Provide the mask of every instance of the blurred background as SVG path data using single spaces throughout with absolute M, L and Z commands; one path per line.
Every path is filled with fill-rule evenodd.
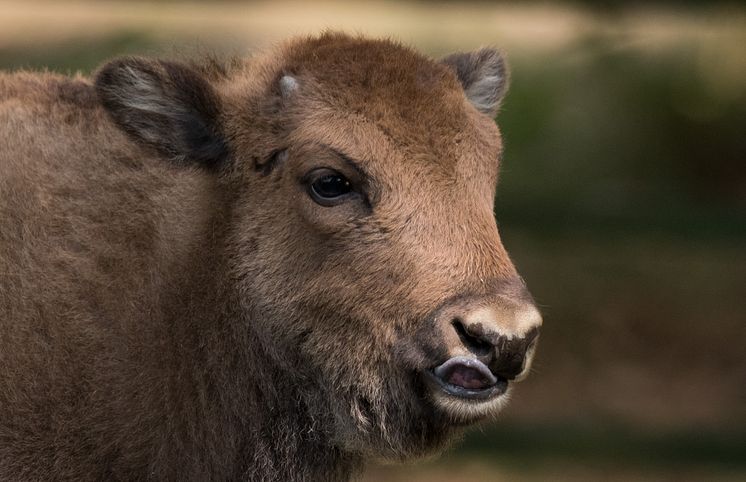
M 546 319 L 534 374 L 520 386 L 509 407 L 497 422 L 473 432 L 444 456 L 406 466 L 373 466 L 366 472 L 364 481 L 693 480 L 746 480 L 746 7 L 740 3 L 684 2 L 590 2 L 544 3 L 385 1 L 161 2 L 0 0 L 0 69 L 29 68 L 88 73 L 106 58 L 125 53 L 172 56 L 211 52 L 229 56 L 267 46 L 291 35 L 316 32 L 329 27 L 376 36 L 393 36 L 433 56 L 490 45 L 505 49 L 512 65 L 512 86 L 498 120 L 505 137 L 505 155 L 495 209 L 504 241 L 543 310 Z

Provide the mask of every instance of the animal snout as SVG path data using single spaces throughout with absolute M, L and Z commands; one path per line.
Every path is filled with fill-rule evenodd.
M 441 308 L 435 318 L 445 356 L 439 360 L 432 372 L 437 382 L 448 392 L 462 397 L 473 398 L 488 394 L 494 395 L 506 391 L 508 381 L 523 379 L 528 372 L 538 338 L 542 319 L 539 312 L 521 285 L 519 289 L 513 289 L 508 294 L 502 293 L 486 296 L 461 298 Z
M 520 377 L 526 367 L 526 362 L 538 339 L 539 329 L 538 323 L 524 334 L 506 334 L 501 331 L 494 320 L 483 320 L 468 322 L 469 316 L 467 313 L 463 318 L 459 317 L 452 319 L 451 325 L 455 331 L 463 348 L 489 368 L 494 375 L 510 380 Z

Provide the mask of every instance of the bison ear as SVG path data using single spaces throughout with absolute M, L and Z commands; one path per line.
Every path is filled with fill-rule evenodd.
M 509 77 L 507 67 L 503 56 L 497 50 L 484 48 L 474 52 L 464 53 L 456 53 L 443 58 L 441 62 L 453 69 L 462 86 L 469 101 L 481 112 L 491 117 L 495 117 L 499 109 L 500 104 L 507 90 Z
M 115 60 L 103 66 L 96 76 L 95 85 L 100 100 L 117 125 L 137 141 L 152 147 L 164 155 L 182 164 L 195 163 L 207 167 L 217 166 L 227 155 L 228 149 L 220 130 L 220 101 L 213 88 L 201 74 L 184 64 L 130 57 Z

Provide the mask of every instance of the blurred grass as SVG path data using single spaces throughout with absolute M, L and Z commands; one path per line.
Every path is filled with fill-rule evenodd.
M 581 67 L 558 62 L 514 63 L 513 88 L 499 119 L 506 141 L 505 167 L 497 205 L 498 218 L 504 223 L 529 225 L 554 232 L 589 228 L 613 236 L 628 233 L 659 233 L 691 238 L 745 237 L 746 233 L 746 137 L 741 132 L 746 113 L 746 88 L 742 88 L 726 103 L 707 87 L 691 50 L 647 59 L 634 52 L 615 52 L 598 40 L 590 47 L 578 46 L 587 55 Z M 533 195 L 524 195 L 529 188 Z
M 495 426 L 469 435 L 462 446 L 445 458 L 408 468 L 373 467 L 365 480 L 742 480 L 746 473 L 746 355 L 746 147 L 746 12 L 736 5 L 701 7 L 694 10 L 619 8 L 612 11 L 557 5 L 497 5 L 489 3 L 362 2 L 358 3 L 242 2 L 227 3 L 15 2 L 0 0 L 0 69 L 47 68 L 63 72 L 90 72 L 104 59 L 123 54 L 168 55 L 204 48 L 232 54 L 291 34 L 335 26 L 376 35 L 394 35 L 434 55 L 491 43 L 508 48 L 513 73 L 511 91 L 498 118 L 506 145 L 495 210 L 504 242 L 543 310 L 546 319 L 534 374 L 520 386 L 510 406 Z

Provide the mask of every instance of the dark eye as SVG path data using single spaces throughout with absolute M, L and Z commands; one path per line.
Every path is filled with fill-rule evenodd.
M 351 183 L 341 174 L 334 172 L 330 172 L 324 174 L 313 181 L 310 185 L 309 192 L 313 200 L 320 204 L 327 206 L 335 204 L 343 197 L 352 191 Z

